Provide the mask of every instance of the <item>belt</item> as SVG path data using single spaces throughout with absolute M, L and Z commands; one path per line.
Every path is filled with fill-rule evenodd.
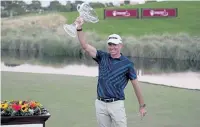
M 107 103 L 117 101 L 121 99 L 115 98 L 111 98 L 107 99 L 98 97 L 98 100 L 102 101 Z

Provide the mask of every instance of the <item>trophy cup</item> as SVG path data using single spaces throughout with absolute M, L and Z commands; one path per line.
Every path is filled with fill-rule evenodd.
M 99 20 L 96 12 L 95 11 L 90 5 L 86 3 L 82 3 L 81 6 L 79 3 L 77 6 L 77 11 L 78 11 L 80 16 L 82 17 L 84 21 L 92 23 L 97 23 Z M 76 37 L 77 35 L 76 28 L 77 28 L 75 23 L 71 24 L 65 24 L 63 27 L 65 31 L 66 32 L 72 37 Z

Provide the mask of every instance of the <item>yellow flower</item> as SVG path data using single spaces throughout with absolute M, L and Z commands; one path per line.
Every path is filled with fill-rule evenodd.
M 41 107 L 42 105 L 38 102 L 36 102 L 36 106 L 37 106 Z
M 25 104 L 21 106 L 22 113 L 23 112 L 27 112 L 28 110 L 28 104 Z
M 19 101 L 19 104 L 22 105 L 22 102 L 24 101 Z
M 2 104 L 1 105 L 2 110 L 3 109 L 7 109 L 8 108 L 8 104 L 6 103 Z

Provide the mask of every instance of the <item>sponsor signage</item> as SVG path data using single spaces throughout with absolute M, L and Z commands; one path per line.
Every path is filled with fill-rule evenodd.
M 105 9 L 104 12 L 104 19 L 107 18 L 138 18 L 139 17 L 139 13 L 138 9 Z
M 177 17 L 177 8 L 142 8 L 141 11 L 141 18 L 148 17 L 148 18 L 152 18 L 157 17 L 155 18 L 162 17 Z

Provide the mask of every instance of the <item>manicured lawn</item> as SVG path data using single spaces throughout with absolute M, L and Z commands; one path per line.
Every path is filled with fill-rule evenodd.
M 1 72 L 1 92 L 2 100 L 19 100 L 31 99 L 36 100 L 42 103 L 50 112 L 51 116 L 47 123 L 47 127 L 62 127 L 66 126 L 71 127 L 93 127 L 97 126 L 96 121 L 94 103 L 96 96 L 96 86 L 97 78 L 77 76 L 62 75 L 44 74 L 21 73 L 5 72 Z M 144 83 L 140 83 L 141 88 L 144 96 L 145 102 L 147 103 L 148 115 L 141 121 L 138 115 L 138 103 L 132 87 L 130 82 L 125 90 L 126 94 L 126 99 L 125 103 L 128 120 L 128 126 L 131 127 L 200 127 L 199 117 L 200 119 L 200 91 L 194 91 L 190 90 L 173 88 L 148 84 Z

